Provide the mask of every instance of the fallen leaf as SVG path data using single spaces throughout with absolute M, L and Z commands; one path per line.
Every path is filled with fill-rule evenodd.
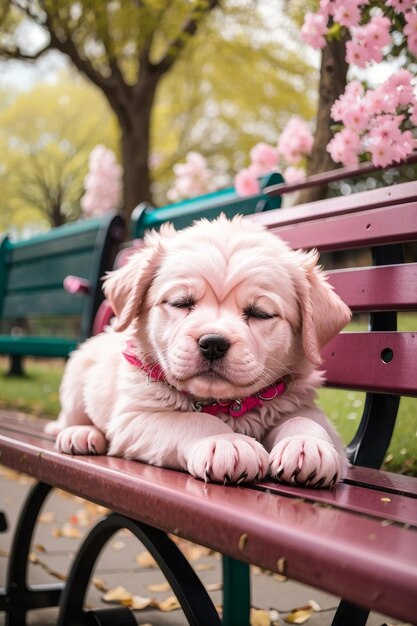
M 83 533 L 75 526 L 69 523 L 65 523 L 62 527 L 58 528 L 54 528 L 52 532 L 53 537 L 57 538 L 61 537 L 70 538 L 74 538 L 78 539 L 83 537 Z
M 108 585 L 101 579 L 97 577 L 93 577 L 91 581 L 94 586 L 100 591 L 107 591 L 108 589 Z
M 287 577 L 280 574 L 273 574 L 272 578 L 275 580 L 277 580 L 279 582 L 285 582 L 289 579 Z
M 119 551 L 124 549 L 126 545 L 125 542 L 118 540 L 115 540 L 111 541 L 109 545 L 110 545 L 111 549 L 116 550 L 114 551 Z
M 44 546 L 40 544 L 36 544 L 34 547 L 35 552 L 40 553 L 46 553 L 47 551 L 45 547 Z
M 251 608 L 250 613 L 250 626 L 271 626 L 271 620 L 269 614 L 266 610 Z
M 158 567 L 156 561 L 148 551 L 145 551 L 138 554 L 135 559 L 137 564 L 145 568 L 154 568 Z
M 382 497 L 381 499 L 381 503 L 382 502 L 386 503 L 391 502 L 391 498 L 387 497 Z
M 163 583 L 159 583 L 151 584 L 147 585 L 147 589 L 152 592 L 164 592 L 172 590 L 168 582 L 161 582 Z
M 248 535 L 247 533 L 243 533 L 240 537 L 239 539 L 238 546 L 239 550 L 243 551 L 246 545 L 248 539 Z
M 133 598 L 133 594 L 132 594 L 126 589 L 122 586 L 118 586 L 111 589 L 105 593 L 102 597 L 103 601 L 108 602 L 116 602 L 121 603 L 126 601 L 131 602 Z
M 180 604 L 176 596 L 170 596 L 163 601 L 159 602 L 155 602 L 154 605 L 155 607 L 164 612 L 168 612 L 176 610 L 180 608 Z
M 313 613 L 313 609 L 310 607 L 306 608 L 302 608 L 294 610 L 289 614 L 283 619 L 288 623 L 297 624 L 302 624 L 309 620 Z
M 214 566 L 208 563 L 199 563 L 194 566 L 195 571 L 203 571 L 210 570 L 214 569 Z
M 149 607 L 153 605 L 154 601 L 150 598 L 147 598 L 136 595 L 131 598 L 131 602 L 128 607 L 134 610 L 142 610 Z
M 314 612 L 318 612 L 322 610 L 321 606 L 314 600 L 310 600 L 309 599 L 308 604 Z
M 268 612 L 270 619 L 273 623 L 278 622 L 279 618 L 279 612 L 275 609 L 270 609 Z
M 49 511 L 42 513 L 38 518 L 38 523 L 43 524 L 49 524 L 54 522 L 55 520 L 55 512 L 51 511 Z
M 206 590 L 209 591 L 218 591 L 222 589 L 223 588 L 223 584 L 221 583 L 210 583 L 206 585 L 205 586 Z
M 286 565 L 286 557 L 280 557 L 277 561 L 277 565 L 278 573 L 282 575 L 286 574 L 285 573 Z
M 182 552 L 189 562 L 199 560 L 202 556 L 206 556 L 211 552 L 207 548 L 190 543 L 183 545 L 180 542 L 179 546 Z

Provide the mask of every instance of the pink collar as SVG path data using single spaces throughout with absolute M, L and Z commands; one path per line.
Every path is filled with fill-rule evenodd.
M 262 407 L 264 401 L 268 401 L 276 398 L 284 394 L 292 377 L 286 375 L 271 385 L 262 389 L 255 394 L 242 399 L 226 400 L 221 400 L 211 403 L 206 403 L 203 401 L 195 401 L 191 403 L 195 411 L 208 413 L 212 415 L 216 415 L 220 413 L 225 413 L 230 415 L 235 418 L 239 418 L 252 409 L 258 407 Z M 151 365 L 146 364 L 136 357 L 132 350 L 131 342 L 129 342 L 126 348 L 122 353 L 126 360 L 132 365 L 141 369 L 147 373 L 150 378 L 161 382 L 165 381 L 165 376 L 161 367 L 158 363 Z

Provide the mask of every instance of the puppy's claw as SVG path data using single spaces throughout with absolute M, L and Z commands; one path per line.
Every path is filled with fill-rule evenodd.
M 315 470 L 311 472 L 307 479 L 306 484 L 312 482 L 316 476 L 317 472 Z
M 92 443 L 90 443 L 88 447 L 89 453 L 93 455 L 97 455 L 97 451 L 94 444 Z
M 239 477 L 236 482 L 236 484 L 239 484 L 243 482 L 247 479 L 247 472 L 245 471 L 243 471 Z M 258 475 L 257 475 L 254 480 L 258 480 Z
M 280 466 L 277 471 L 275 475 L 275 478 L 277 481 L 281 481 L 281 478 L 284 472 L 284 467 Z
M 329 487 L 332 488 L 333 488 L 338 481 L 338 473 L 336 473 L 333 477 L 330 483 Z
M 318 489 L 322 487 L 325 481 L 325 479 L 324 477 L 320 479 L 314 486 L 314 488 Z
M 227 485 L 231 483 L 231 477 L 227 474 L 224 475 L 223 485 Z
M 71 443 L 70 447 L 70 451 L 72 455 L 75 455 L 76 454 L 75 450 L 75 447 L 73 443 Z
M 206 483 L 211 482 L 211 475 L 209 471 L 207 470 L 205 470 L 204 476 L 204 480 Z

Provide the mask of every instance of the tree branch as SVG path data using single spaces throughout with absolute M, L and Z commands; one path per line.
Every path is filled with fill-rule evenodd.
M 19 46 L 17 46 L 12 50 L 8 50 L 4 48 L 0 48 L 0 57 L 8 59 L 30 61 L 34 61 L 38 59 L 46 52 L 51 49 L 51 45 L 49 42 L 45 47 L 41 49 L 37 52 L 31 55 L 22 52 Z
M 177 38 L 171 42 L 165 55 L 154 67 L 160 74 L 165 73 L 170 70 L 187 43 L 187 39 L 195 34 L 202 17 L 210 12 L 219 5 L 219 0 L 207 0 L 207 4 L 205 8 L 195 8 L 193 14 L 188 20 L 186 20 Z

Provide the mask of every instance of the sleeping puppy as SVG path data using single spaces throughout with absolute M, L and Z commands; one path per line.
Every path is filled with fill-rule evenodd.
M 105 454 L 142 461 L 154 465 L 183 470 L 206 481 L 229 483 L 259 480 L 269 474 L 276 480 L 313 487 L 331 486 L 339 479 L 346 463 L 341 442 L 322 412 L 314 404 L 316 390 L 322 382 L 320 351 L 350 320 L 350 310 L 331 289 L 317 263 L 317 252 L 292 251 L 283 241 L 256 224 L 239 217 L 229 221 L 223 216 L 212 222 L 202 220 L 177 233 L 170 225 L 146 236 L 143 248 L 132 254 L 126 265 L 106 276 L 104 290 L 117 317 L 113 328 L 86 341 L 69 359 L 60 390 L 62 409 L 58 421 L 49 425 L 48 431 L 57 435 L 58 450 L 70 454 Z

